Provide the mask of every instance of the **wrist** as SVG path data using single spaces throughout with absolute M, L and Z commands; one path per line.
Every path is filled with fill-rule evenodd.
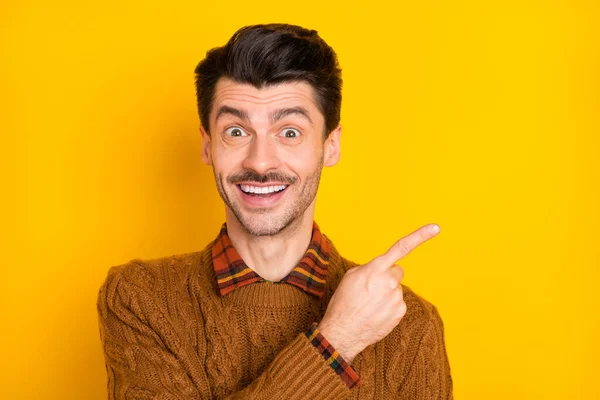
M 337 330 L 326 323 L 321 322 L 316 327 L 320 333 L 331 345 L 337 352 L 349 365 L 360 351 L 356 351 L 352 346 L 347 346 L 347 340 L 344 340 L 343 335 L 338 335 Z

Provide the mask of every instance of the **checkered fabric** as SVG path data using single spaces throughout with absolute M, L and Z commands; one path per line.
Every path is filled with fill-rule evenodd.
M 317 327 L 317 323 L 313 323 L 310 329 L 306 333 L 308 340 L 317 348 L 324 358 L 348 387 L 351 389 L 356 386 L 360 385 L 362 382 L 357 374 L 354 370 L 331 345 L 323 335 L 319 331 Z
M 321 233 L 317 224 L 313 222 L 312 238 L 306 253 L 295 268 L 285 277 L 280 281 L 273 284 L 288 283 L 298 287 L 313 295 L 320 297 L 325 293 L 325 283 L 329 262 L 330 243 Z M 214 243 L 212 250 L 213 263 L 220 293 L 223 296 L 236 289 L 252 283 L 266 281 L 247 266 L 233 246 L 227 232 L 226 224 L 223 224 L 220 232 Z
M 285 277 L 280 282 L 270 282 L 276 284 L 287 283 L 298 287 L 312 295 L 322 297 L 325 291 L 325 283 L 329 262 L 330 245 L 328 241 L 321 233 L 317 224 L 313 222 L 312 238 L 306 253 L 296 267 Z M 223 224 L 221 230 L 212 247 L 213 264 L 220 294 L 223 296 L 238 288 L 257 282 L 267 282 L 247 266 L 233 246 L 227 232 L 226 224 Z M 306 333 L 308 340 L 318 349 L 329 364 L 350 389 L 362 383 L 357 374 L 352 368 L 335 350 L 317 329 L 315 322 Z

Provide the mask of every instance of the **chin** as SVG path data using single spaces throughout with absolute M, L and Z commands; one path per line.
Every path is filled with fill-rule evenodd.
M 252 215 L 238 215 L 234 210 L 234 213 L 240 224 L 245 231 L 254 236 L 271 236 L 279 234 L 293 222 L 293 219 L 282 217 L 269 216 L 264 214 Z

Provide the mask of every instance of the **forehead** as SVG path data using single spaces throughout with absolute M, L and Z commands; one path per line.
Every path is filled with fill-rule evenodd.
M 286 82 L 262 87 L 259 89 L 248 83 L 239 83 L 226 78 L 222 78 L 216 83 L 212 111 L 212 115 L 222 106 L 226 105 L 239 107 L 251 113 L 256 112 L 266 111 L 284 106 L 288 107 L 299 106 L 306 108 L 312 114 L 320 114 L 319 110 L 314 97 L 314 90 L 311 85 L 305 82 Z

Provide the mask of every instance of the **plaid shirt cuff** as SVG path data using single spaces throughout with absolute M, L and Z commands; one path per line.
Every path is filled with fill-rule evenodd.
M 306 333 L 308 339 L 317 349 L 328 363 L 340 377 L 343 381 L 350 389 L 361 384 L 362 382 L 359 376 L 350 365 L 342 357 L 319 331 L 317 328 L 317 324 L 315 321 Z

